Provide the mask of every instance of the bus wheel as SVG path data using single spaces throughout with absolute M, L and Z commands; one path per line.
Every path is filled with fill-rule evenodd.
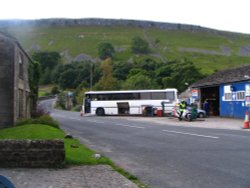
M 102 108 L 98 108 L 96 111 L 96 115 L 99 116 L 104 116 L 105 114 L 104 109 Z

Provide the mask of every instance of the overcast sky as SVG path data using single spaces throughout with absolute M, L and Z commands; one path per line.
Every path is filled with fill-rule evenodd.
M 250 0 L 1 0 L 1 4 L 0 19 L 29 19 L 52 18 L 109 18 L 122 19 L 145 20 L 187 24 L 198 25 L 215 29 L 237 32 L 246 33 L 250 34 Z

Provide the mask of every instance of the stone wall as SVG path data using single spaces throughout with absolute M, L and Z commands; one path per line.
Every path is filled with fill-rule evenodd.
M 12 124 L 14 119 L 13 116 L 13 101 L 14 95 L 13 97 L 14 73 L 14 66 L 12 62 L 14 61 L 14 46 L 10 39 L 0 33 L 0 105 L 0 127 L 3 127 Z
M 63 140 L 0 140 L 0 167 L 60 167 L 64 165 L 65 153 Z

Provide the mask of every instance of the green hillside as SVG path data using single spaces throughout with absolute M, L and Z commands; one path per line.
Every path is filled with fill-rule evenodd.
M 183 29 L 173 30 L 162 29 L 155 27 L 139 27 L 128 25 L 95 26 L 87 25 L 67 25 L 67 23 L 61 26 L 50 24 L 46 25 L 24 24 L 17 24 L 0 26 L 1 31 L 7 32 L 17 38 L 23 47 L 30 53 L 35 50 L 46 51 L 57 51 L 61 53 L 65 61 L 71 61 L 79 55 L 86 55 L 93 59 L 98 58 L 98 44 L 102 42 L 109 42 L 114 46 L 116 51 L 114 60 L 121 61 L 127 61 L 132 58 L 133 60 L 140 57 L 131 53 L 131 41 L 134 36 L 139 36 L 148 41 L 151 51 L 149 56 L 164 61 L 169 61 L 183 58 L 187 58 L 200 68 L 202 73 L 209 74 L 213 73 L 214 71 L 250 63 L 250 35 L 224 32 L 213 30 L 181 30 Z

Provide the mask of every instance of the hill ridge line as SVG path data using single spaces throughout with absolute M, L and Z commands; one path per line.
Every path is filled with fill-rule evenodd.
M 242 35 L 240 34 L 248 35 L 250 36 L 249 34 L 226 31 L 218 30 L 197 25 L 186 24 L 176 23 L 163 22 L 151 21 L 138 20 L 120 19 L 115 19 L 93 18 L 82 18 L 78 19 L 62 18 L 49 18 L 47 19 L 38 19 L 30 20 L 20 19 L 4 20 L 0 20 L 0 26 L 26 25 L 39 26 L 94 26 L 130 26 L 144 28 L 156 28 L 164 30 L 175 30 L 195 32 L 204 32 L 216 34 L 221 35 L 226 35 L 224 34 L 231 35 Z

